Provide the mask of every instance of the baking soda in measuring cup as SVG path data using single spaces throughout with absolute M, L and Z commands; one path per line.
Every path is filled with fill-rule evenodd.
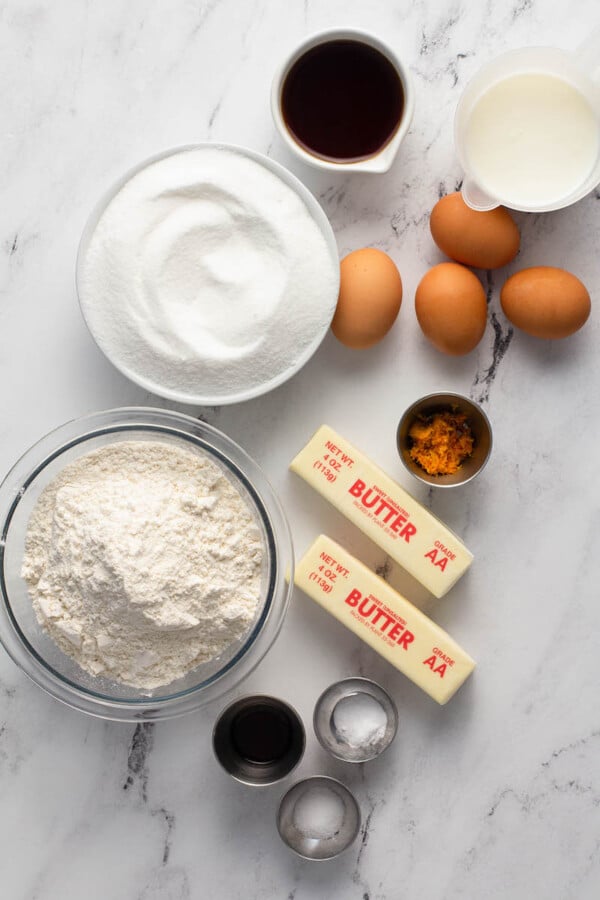
M 490 209 L 501 204 L 517 210 L 541 212 L 568 206 L 591 191 L 600 180 L 600 83 L 596 78 L 598 33 L 577 55 L 550 48 L 528 48 L 506 53 L 484 66 L 468 85 L 458 104 L 455 121 L 455 144 L 465 175 L 462 191 L 465 201 L 475 209 Z

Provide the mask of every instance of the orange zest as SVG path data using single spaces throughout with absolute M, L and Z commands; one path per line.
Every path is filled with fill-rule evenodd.
M 465 414 L 451 411 L 444 411 L 428 416 L 419 416 L 410 427 L 408 434 L 412 442 L 410 456 L 430 475 L 438 475 L 453 474 L 458 471 L 463 461 L 472 454 L 474 439 Z

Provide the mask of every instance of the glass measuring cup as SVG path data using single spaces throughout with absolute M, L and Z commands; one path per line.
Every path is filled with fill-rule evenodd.
M 509 51 L 484 65 L 469 82 L 458 103 L 454 126 L 455 147 L 465 175 L 461 192 L 466 203 L 475 210 L 489 210 L 502 204 L 516 210 L 535 212 L 549 211 L 569 206 L 589 193 L 600 181 L 600 84 L 599 27 L 575 53 L 556 48 L 532 47 Z M 514 119 L 508 91 L 513 90 L 514 108 L 525 103 L 523 88 L 533 87 L 543 101 L 553 89 L 561 92 L 566 114 L 557 120 L 555 114 L 552 129 L 559 132 L 559 142 L 547 139 L 539 117 L 541 104 L 533 105 L 530 118 Z M 477 129 L 487 118 L 488 125 L 495 101 L 499 115 L 493 121 L 488 137 L 488 153 L 498 155 L 497 178 L 490 176 L 494 164 L 478 166 L 475 159 L 485 150 L 486 135 L 477 134 Z M 512 159 L 521 166 L 521 172 L 515 172 L 514 187 L 510 187 Z M 579 122 L 582 129 L 584 122 L 585 118 L 584 140 L 576 140 L 574 129 Z M 574 172 L 560 167 L 560 152 Z M 579 157 L 575 161 L 568 145 L 569 139 L 576 148 Z M 523 189 L 525 184 L 536 185 L 534 190 Z M 575 167 L 580 158 L 580 169 Z M 535 76 L 527 80 L 522 76 Z M 570 101 L 573 109 L 567 110 Z

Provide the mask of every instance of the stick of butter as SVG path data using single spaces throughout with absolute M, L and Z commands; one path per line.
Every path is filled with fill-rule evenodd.
M 438 626 L 362 563 L 327 536 L 321 534 L 296 566 L 294 583 L 308 595 L 439 703 L 443 705 L 450 699 L 474 669 L 476 663 Z
M 442 597 L 455 583 L 471 564 L 473 556 L 460 540 L 438 519 L 352 445 L 324 424 L 291 463 L 290 469 L 300 476 L 333 505 L 435 596 Z

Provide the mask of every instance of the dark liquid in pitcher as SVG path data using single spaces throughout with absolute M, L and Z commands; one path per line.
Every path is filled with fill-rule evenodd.
M 275 762 L 283 758 L 290 749 L 292 744 L 292 726 L 284 712 L 266 704 L 243 710 L 236 715 L 231 724 L 231 740 L 236 751 L 245 761 L 257 764 L 267 764 Z
M 281 109 L 285 123 L 295 140 L 311 154 L 328 160 L 341 162 L 356 161 L 373 156 L 392 138 L 400 123 L 404 107 L 404 94 L 400 77 L 391 62 L 375 48 L 356 40 L 333 40 L 310 49 L 294 63 L 284 81 L 281 98 Z

